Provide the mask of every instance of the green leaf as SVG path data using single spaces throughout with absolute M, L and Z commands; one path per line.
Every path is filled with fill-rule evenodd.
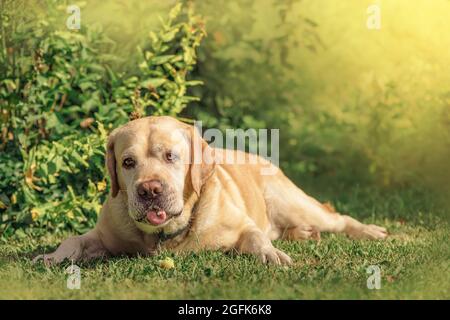
M 157 56 L 152 58 L 150 61 L 151 64 L 156 65 L 160 65 L 171 61 L 175 56 L 176 55 L 160 55 L 162 56 Z
M 169 18 L 170 20 L 174 20 L 179 14 L 181 10 L 182 6 L 182 4 L 181 3 L 177 3 L 170 11 L 169 14 Z
M 141 85 L 143 87 L 147 87 L 145 88 L 151 87 L 156 88 L 160 86 L 166 82 L 167 82 L 167 79 L 163 78 L 151 78 L 153 79 L 148 79 L 142 82 Z

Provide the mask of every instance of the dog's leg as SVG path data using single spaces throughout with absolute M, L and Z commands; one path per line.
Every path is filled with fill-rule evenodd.
M 320 231 L 339 233 L 344 233 L 352 238 L 359 239 L 370 239 L 374 240 L 379 239 L 383 239 L 387 237 L 387 231 L 385 228 L 370 224 L 371 225 L 364 224 L 351 217 L 334 212 L 329 212 L 319 207 L 312 210 L 303 212 L 314 228 Z
M 273 225 L 280 229 L 280 238 L 291 239 L 317 238 L 319 232 L 327 232 L 344 233 L 353 238 L 382 239 L 386 238 L 387 232 L 385 228 L 374 225 L 366 225 L 349 216 L 338 214 L 328 206 L 323 204 L 306 194 L 291 182 L 288 178 L 283 175 L 271 177 L 265 196 L 267 206 Z
M 58 264 L 62 262 L 66 259 L 74 262 L 82 260 L 87 260 L 108 255 L 109 253 L 104 246 L 96 230 L 94 229 L 83 235 L 71 237 L 63 241 L 54 253 L 39 255 L 33 259 L 33 263 L 43 260 L 44 264 L 48 266 Z
M 246 253 L 255 255 L 264 263 L 272 263 L 277 265 L 281 265 L 283 264 L 287 265 L 292 263 L 292 259 L 286 254 L 282 251 L 274 247 L 271 242 L 269 238 L 260 231 L 255 225 L 254 227 L 250 227 L 244 230 L 241 234 L 238 242 L 236 248 L 240 253 Z
M 297 225 L 297 226 L 290 228 L 285 228 L 282 233 L 281 235 L 281 239 L 290 240 L 310 240 L 308 239 L 320 240 L 320 232 L 318 229 L 308 225 Z

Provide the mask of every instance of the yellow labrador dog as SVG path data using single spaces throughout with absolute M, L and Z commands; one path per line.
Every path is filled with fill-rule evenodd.
M 125 254 L 153 254 L 160 249 L 179 251 L 210 250 L 231 250 L 256 256 L 264 263 L 289 264 L 293 261 L 288 255 L 273 246 L 272 240 L 279 239 L 295 240 L 317 238 L 321 232 L 342 232 L 355 238 L 384 239 L 387 235 L 386 229 L 375 225 L 365 225 L 348 216 L 338 214 L 329 206 L 321 203 L 306 194 L 296 186 L 275 166 L 261 157 L 243 152 L 212 148 L 201 137 L 196 128 L 169 117 L 147 117 L 132 121 L 112 132 L 108 139 L 106 161 L 111 181 L 111 191 L 102 209 L 96 227 L 84 235 L 72 237 L 64 241 L 54 253 L 37 256 L 34 261 L 43 259 L 46 264 L 60 263 L 65 259 L 76 261 L 98 257 Z M 242 157 L 246 160 L 238 163 L 216 160 L 223 159 L 225 154 Z M 262 169 L 268 169 L 273 174 L 262 174 Z

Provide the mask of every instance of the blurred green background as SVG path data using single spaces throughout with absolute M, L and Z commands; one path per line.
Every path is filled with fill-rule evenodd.
M 104 143 L 108 132 L 133 117 L 146 114 L 170 114 L 185 119 L 202 119 L 205 127 L 232 128 L 280 128 L 280 165 L 299 185 L 325 200 L 350 197 L 356 186 L 369 189 L 371 194 L 387 194 L 403 190 L 425 210 L 433 208 L 433 214 L 443 213 L 449 204 L 450 114 L 450 0 L 389 1 L 275 0 L 129 1 L 42 1 L 0 0 L 0 106 L 1 110 L 0 155 L 0 231 L 3 238 L 66 230 L 82 232 L 92 227 L 108 189 L 104 167 Z M 66 26 L 68 4 L 77 4 L 81 9 L 81 30 L 69 31 Z M 367 8 L 374 3 L 380 6 L 381 30 L 369 29 Z

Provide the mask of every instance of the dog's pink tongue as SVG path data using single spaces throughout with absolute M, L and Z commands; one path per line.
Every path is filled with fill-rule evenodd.
M 150 223 L 154 225 L 159 225 L 165 222 L 167 216 L 166 212 L 161 210 L 162 211 L 149 211 L 147 214 L 147 218 Z

